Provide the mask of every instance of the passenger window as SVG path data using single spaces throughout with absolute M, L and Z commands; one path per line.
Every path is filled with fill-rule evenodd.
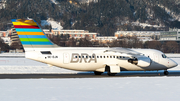
M 84 58 L 84 56 L 81 57 Z
M 88 58 L 88 56 L 85 57 Z
M 115 56 L 112 57 L 115 58 Z
M 102 56 L 99 57 L 102 58 Z
M 106 57 L 109 58 L 109 56 Z
M 118 55 L 117 58 L 119 58 Z
M 81 56 L 78 57 L 81 58 Z
M 99 56 L 96 57 L 99 58 Z
M 112 56 L 109 57 L 112 58 Z
M 91 56 L 88 57 L 91 58 Z
M 121 55 L 120 58 L 122 58 Z
M 105 56 L 104 57 L 105 59 Z
M 91 57 L 94 58 L 94 56 Z
M 77 58 L 77 56 L 74 57 Z

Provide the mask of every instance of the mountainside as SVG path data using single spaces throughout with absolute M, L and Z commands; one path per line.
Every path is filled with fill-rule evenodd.
M 0 30 L 4 30 L 7 29 L 7 23 L 10 23 L 10 19 L 21 18 L 25 18 L 29 17 L 35 19 L 39 24 L 42 20 L 46 20 L 50 18 L 61 23 L 64 29 L 82 29 L 100 33 L 102 35 L 114 35 L 114 32 L 118 30 L 129 30 L 127 31 L 136 30 L 166 30 L 170 28 L 180 28 L 180 0 L 100 0 L 96 3 L 92 2 L 88 4 L 82 4 L 78 2 L 80 0 L 7 0 L 5 8 L 0 10 Z

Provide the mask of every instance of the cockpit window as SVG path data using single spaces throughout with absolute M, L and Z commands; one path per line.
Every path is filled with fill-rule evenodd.
M 168 57 L 164 54 L 162 54 L 163 59 L 164 58 L 166 58 Z

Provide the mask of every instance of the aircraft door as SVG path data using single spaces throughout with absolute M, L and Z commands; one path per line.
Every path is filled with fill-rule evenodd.
M 69 54 L 68 53 L 64 53 L 63 56 L 63 60 L 64 64 L 68 64 L 69 62 Z

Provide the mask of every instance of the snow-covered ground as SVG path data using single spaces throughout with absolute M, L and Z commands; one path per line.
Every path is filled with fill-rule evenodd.
M 113 78 L 115 77 L 109 78 L 88 78 L 54 79 L 0 79 L 0 101 L 179 101 L 180 97 L 179 95 L 180 91 L 178 88 L 180 83 L 180 77 L 171 77 L 163 76 L 161 77 L 127 77 Z M 31 60 L 23 58 L 0 58 L 0 74 L 5 73 L 77 73 L 77 71 L 72 71 L 63 69 L 56 67 L 49 67 L 45 64 Z M 180 64 L 180 58 L 173 58 L 176 62 Z M 180 66 L 179 66 L 171 70 L 180 70 Z
M 119 78 L 94 78 L 72 79 L 0 79 L 0 100 L 3 101 L 179 101 L 180 98 L 179 93 L 180 95 L 180 90 L 178 89 L 180 82 L 180 77 L 123 77 Z

